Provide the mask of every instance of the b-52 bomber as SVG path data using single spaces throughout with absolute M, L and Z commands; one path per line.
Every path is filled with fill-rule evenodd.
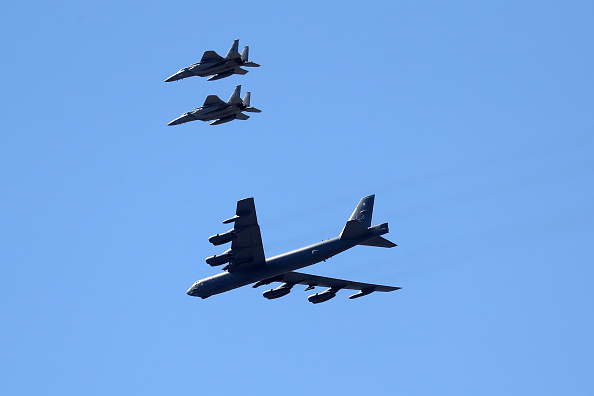
M 248 71 L 240 67 L 259 67 L 260 65 L 256 63 L 248 61 L 249 50 L 249 46 L 245 46 L 241 54 L 238 53 L 239 40 L 234 40 L 233 44 L 224 58 L 219 55 L 214 51 L 208 51 L 204 52 L 201 61 L 184 68 L 183 68 L 173 75 L 164 80 L 167 82 L 175 81 L 194 76 L 198 76 L 202 77 L 211 76 L 206 80 L 210 81 L 224 78 L 234 74 L 245 75 Z
M 253 283 L 253 288 L 279 281 L 281 286 L 264 292 L 263 296 L 268 299 L 274 299 L 287 295 L 296 284 L 305 285 L 306 291 L 318 286 L 328 288 L 324 291 L 310 295 L 307 300 L 315 304 L 323 302 L 335 297 L 337 292 L 342 289 L 359 290 L 350 299 L 361 297 L 376 291 L 387 292 L 401 289 L 397 287 L 349 281 L 307 274 L 295 271 L 301 268 L 316 264 L 357 245 L 364 245 L 390 248 L 397 245 L 380 236 L 389 232 L 387 222 L 371 227 L 371 222 L 375 195 L 362 198 L 338 237 L 314 244 L 269 258 L 265 256 L 253 198 L 248 198 L 238 201 L 235 216 L 223 221 L 224 224 L 234 223 L 233 229 L 225 233 L 212 236 L 208 240 L 215 246 L 231 242 L 231 248 L 222 254 L 207 258 L 206 262 L 212 266 L 227 264 L 223 269 L 225 272 L 196 281 L 187 291 L 187 295 L 205 298 Z
M 168 126 L 175 125 L 197 120 L 206 121 L 215 120 L 209 125 L 216 125 L 225 123 L 236 119 L 243 120 L 249 119 L 249 116 L 242 113 L 244 111 L 258 113 L 262 111 L 250 105 L 251 92 L 247 92 L 243 100 L 240 97 L 241 85 L 237 85 L 233 93 L 227 102 L 223 102 L 217 95 L 209 95 L 202 106 L 184 114 L 167 124 Z

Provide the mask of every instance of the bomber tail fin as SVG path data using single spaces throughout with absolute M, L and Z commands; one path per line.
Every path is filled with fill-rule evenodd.
M 369 229 L 362 224 L 356 220 L 349 220 L 343 229 L 340 235 L 340 239 L 352 239 L 360 237 L 370 233 Z
M 362 245 L 382 247 L 393 247 L 398 245 L 380 236 L 389 232 L 387 222 L 373 227 L 371 225 L 375 195 L 370 195 L 361 199 L 342 231 L 339 238 L 344 240 L 360 238 L 363 239 L 358 244 Z
M 374 202 L 375 195 L 370 195 L 362 198 L 349 219 L 349 220 L 357 220 L 366 227 L 370 227 L 371 225 L 372 217 Z

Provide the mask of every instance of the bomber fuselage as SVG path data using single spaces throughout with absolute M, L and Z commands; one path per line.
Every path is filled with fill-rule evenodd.
M 205 298 L 256 282 L 267 279 L 318 263 L 370 239 L 388 232 L 387 228 L 375 228 L 372 233 L 356 238 L 346 240 L 338 237 L 301 248 L 266 259 L 265 264 L 259 267 L 242 270 L 240 266 L 230 266 L 229 271 L 208 277 L 195 282 L 186 293 L 190 295 Z

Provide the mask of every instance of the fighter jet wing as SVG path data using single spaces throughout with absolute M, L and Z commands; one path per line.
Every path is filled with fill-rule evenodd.
M 295 272 L 289 272 L 278 276 L 264 280 L 255 285 L 256 286 L 273 282 L 284 282 L 293 285 L 297 284 L 306 285 L 309 287 L 321 286 L 322 287 L 335 288 L 336 290 L 343 289 L 359 290 L 362 294 L 356 294 L 350 297 L 355 298 L 360 296 L 368 294 L 375 291 L 388 292 L 402 289 L 399 287 L 387 286 L 374 284 L 364 283 L 319 276 Z
M 260 266 L 265 264 L 265 258 L 261 236 L 256 214 L 255 206 L 253 197 L 239 200 L 237 204 L 236 214 L 234 217 L 224 221 L 225 224 L 235 222 L 234 228 L 237 232 L 237 236 L 232 240 L 231 249 L 234 255 L 232 264 L 229 268 L 241 269 L 241 270 Z
M 214 51 L 208 51 L 204 52 L 201 62 L 205 62 L 216 61 L 223 59 L 223 58 Z
M 203 106 L 218 105 L 224 105 L 225 103 L 216 95 L 208 95 L 206 99 L 203 105 Z

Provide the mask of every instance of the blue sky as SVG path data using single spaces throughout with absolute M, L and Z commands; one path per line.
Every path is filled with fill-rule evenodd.
M 0 387 L 1 394 L 266 394 L 414 394 L 418 395 L 587 394 L 594 392 L 593 253 L 593 198 L 594 6 L 589 2 L 418 2 L 324 3 L 232 2 L 204 5 L 194 2 L 33 2 L 5 4 L 0 19 L 3 130 L 0 136 L 1 221 L 1 306 L 2 321 Z M 389 222 L 394 250 L 360 246 L 306 270 L 313 274 L 401 286 L 402 290 L 348 301 L 346 291 L 327 303 L 312 306 L 299 288 L 281 299 L 269 301 L 248 286 L 204 301 L 184 294 L 193 281 L 217 273 L 203 259 L 223 250 L 208 243 L 209 236 L 229 229 L 220 222 L 234 214 L 236 200 L 254 196 L 267 257 L 338 235 L 360 197 L 376 193 L 374 223 Z M 250 59 L 263 65 L 247 74 L 210 82 L 197 77 L 170 84 L 162 80 L 212 50 L 224 54 L 235 39 L 250 47 Z M 264 110 L 248 119 L 213 127 L 199 121 L 168 128 L 166 123 L 201 104 L 208 93 L 227 99 L 237 83 L 252 94 L 252 105 Z

